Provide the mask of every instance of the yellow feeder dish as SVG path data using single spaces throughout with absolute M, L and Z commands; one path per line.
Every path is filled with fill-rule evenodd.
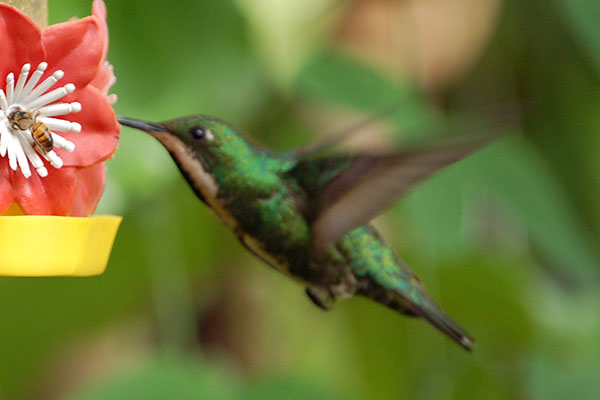
M 89 276 L 102 274 L 105 270 L 116 234 L 122 218 L 117 216 L 68 217 L 57 216 L 21 215 L 17 216 L 0 216 L 0 276 L 40 277 L 45 276 Z

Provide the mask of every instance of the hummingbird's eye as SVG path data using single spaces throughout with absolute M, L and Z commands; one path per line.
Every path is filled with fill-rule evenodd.
M 193 139 L 197 140 L 201 140 L 205 138 L 206 136 L 206 131 L 204 128 L 200 127 L 193 127 L 190 131 L 190 135 Z
M 213 136 L 209 130 L 205 128 L 198 126 L 190 129 L 189 133 L 192 138 L 192 139 L 200 141 L 207 140 L 212 140 Z

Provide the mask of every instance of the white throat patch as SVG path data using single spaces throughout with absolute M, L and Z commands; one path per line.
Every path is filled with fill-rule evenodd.
M 160 141 L 177 159 L 181 167 L 193 181 L 196 188 L 202 195 L 206 202 L 212 209 L 226 224 L 232 228 L 237 228 L 237 222 L 230 212 L 224 208 L 222 203 L 217 197 L 219 188 L 217 183 L 211 174 L 205 171 L 201 162 L 197 159 L 189 156 L 189 151 L 183 143 L 169 133 L 163 132 L 152 132 L 152 135 Z

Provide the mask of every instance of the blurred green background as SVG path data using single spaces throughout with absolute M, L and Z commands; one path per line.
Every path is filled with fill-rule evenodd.
M 424 322 L 406 318 L 360 298 L 338 303 L 332 312 L 324 313 L 310 303 L 299 285 L 265 267 L 242 249 L 232 234 L 192 194 L 161 145 L 139 132 L 123 128 L 119 149 L 108 165 L 109 181 L 98 212 L 124 216 L 106 274 L 93 278 L 0 278 L 0 399 L 535 399 L 600 399 L 600 156 L 600 3 L 596 0 L 477 0 L 431 1 L 355 0 L 119 1 L 107 1 L 111 45 L 109 57 L 119 81 L 110 92 L 118 94 L 117 114 L 157 121 L 191 113 L 217 114 L 259 142 L 279 151 L 304 145 L 386 110 L 392 110 L 357 133 L 353 141 L 364 148 L 397 146 L 436 135 L 503 128 L 506 110 L 514 110 L 520 121 L 510 134 L 417 188 L 376 222 L 385 235 L 423 281 L 435 299 L 478 340 L 474 354 L 468 354 Z M 50 23 L 88 15 L 92 4 L 79 0 L 49 0 Z

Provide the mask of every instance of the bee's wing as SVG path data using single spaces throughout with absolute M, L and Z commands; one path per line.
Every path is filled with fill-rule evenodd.
M 327 244 L 335 242 L 347 232 L 368 222 L 386 209 L 397 199 L 415 185 L 441 169 L 467 156 L 492 139 L 488 136 L 454 144 L 413 151 L 402 152 L 386 155 L 360 155 L 346 159 L 346 167 L 321 186 L 317 198 L 313 198 L 316 208 L 312 214 L 312 229 L 315 251 L 321 252 Z

